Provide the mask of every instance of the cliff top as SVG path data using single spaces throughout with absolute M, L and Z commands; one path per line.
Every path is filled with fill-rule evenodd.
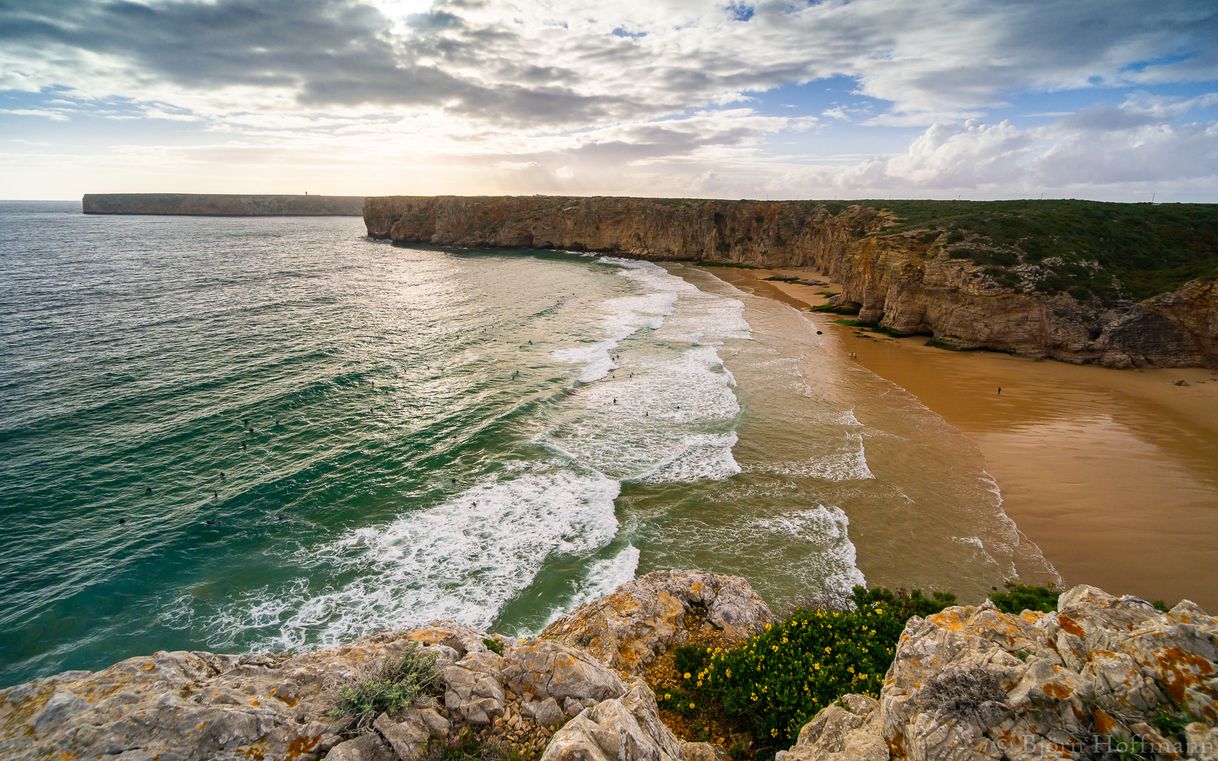
M 82 199 L 82 211 L 87 214 L 129 214 L 207 216 L 358 216 L 362 213 L 363 197 L 357 196 L 313 195 L 150 193 L 114 193 L 110 194 L 85 194 Z
M 372 204 L 404 200 L 465 198 L 483 203 L 529 200 L 535 209 L 553 209 L 571 204 L 618 203 L 627 206 L 643 203 L 686 213 L 730 207 L 782 207 L 791 212 L 806 212 L 810 219 L 820 210 L 836 216 L 853 207 L 886 212 L 887 224 L 869 232 L 874 236 L 923 233 L 924 242 L 941 244 L 951 257 L 986 266 L 986 274 L 1000 284 L 1017 288 L 1022 280 L 1021 269 L 1051 270 L 1053 276 L 1036 278 L 1035 291 L 1046 294 L 1068 293 L 1080 300 L 1095 299 L 1104 304 L 1142 300 L 1173 290 L 1192 280 L 1218 278 L 1218 204 L 1182 204 L 1119 203 L 1082 200 L 1034 200 L 988 201 L 857 199 L 853 200 L 790 200 L 778 201 L 596 196 L 580 197 L 534 195 L 530 196 L 393 196 L 368 199 Z

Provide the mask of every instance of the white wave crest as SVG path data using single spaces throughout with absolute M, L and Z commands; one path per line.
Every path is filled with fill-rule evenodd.
M 386 525 L 356 529 L 307 553 L 306 563 L 337 569 L 339 577 L 352 576 L 344 585 L 316 591 L 301 583 L 279 596 L 267 590 L 227 610 L 210 623 L 220 634 L 231 636 L 248 629 L 268 631 L 262 646 L 296 648 L 311 644 L 323 646 L 349 640 L 385 628 L 407 628 L 438 618 L 451 618 L 473 626 L 486 627 L 506 602 L 528 586 L 548 559 L 558 556 L 584 556 L 609 543 L 618 530 L 613 504 L 620 490 L 619 483 L 599 475 L 577 475 L 569 471 L 550 468 L 546 471 L 488 479 L 432 509 L 406 514 Z
M 634 579 L 638 566 L 640 555 L 639 550 L 628 543 L 623 549 L 611 557 L 595 561 L 590 565 L 586 575 L 578 585 L 574 594 L 564 605 L 556 606 L 546 621 L 547 626 L 566 613 L 580 606 L 604 597 L 620 586 Z
M 854 586 L 865 585 L 865 577 L 857 565 L 857 552 L 848 535 L 849 518 L 839 507 L 819 505 L 814 508 L 797 510 L 782 515 L 755 520 L 751 527 L 758 532 L 779 533 L 807 542 L 811 546 L 804 560 L 805 570 L 819 582 L 826 596 L 837 604 L 847 601 Z

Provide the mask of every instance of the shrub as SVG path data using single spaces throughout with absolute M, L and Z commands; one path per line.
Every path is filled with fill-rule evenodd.
M 1045 585 L 1027 585 L 1018 583 L 1008 582 L 1004 585 L 1006 591 L 993 593 L 988 597 L 1000 610 L 1006 613 L 1018 614 L 1026 610 L 1045 612 L 1051 612 L 1057 610 L 1057 599 L 1060 594 L 1060 590 L 1053 586 Z
M 878 605 L 896 612 L 904 621 L 914 616 L 926 617 L 958 603 L 955 595 L 946 592 L 932 591 L 929 597 L 917 588 L 907 592 L 903 590 L 891 591 L 884 588 L 868 589 L 862 586 L 854 586 L 852 593 L 852 602 L 857 610 L 869 606 Z
M 442 677 L 433 656 L 412 643 L 400 655 L 388 657 L 377 666 L 367 670 L 351 683 L 340 688 L 335 715 L 354 719 L 357 731 L 364 731 L 382 712 L 394 716 L 399 715 L 407 709 L 423 694 L 436 691 L 442 683 Z
M 937 674 L 929 680 L 919 696 L 923 704 L 939 715 L 967 721 L 983 718 L 986 708 L 992 703 L 1001 701 L 1007 696 L 999 674 L 981 667 L 963 670 L 957 669 Z
M 949 595 L 864 590 L 855 589 L 855 611 L 797 610 L 780 624 L 771 626 L 736 649 L 680 650 L 676 655 L 680 680 L 689 694 L 670 697 L 667 703 L 694 705 L 712 699 L 727 715 L 735 717 L 767 748 L 785 747 L 793 741 L 802 726 L 819 711 L 846 693 L 878 694 L 908 616 L 934 613 L 955 600 Z
M 489 637 L 483 639 L 483 644 L 492 652 L 499 655 L 503 654 L 504 647 L 502 642 L 495 638 Z

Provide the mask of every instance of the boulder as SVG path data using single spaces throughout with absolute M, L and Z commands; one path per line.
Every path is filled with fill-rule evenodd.
M 522 712 L 540 726 L 549 727 L 557 727 L 566 721 L 566 716 L 562 708 L 553 697 L 548 697 L 543 700 L 523 702 L 522 707 Z
M 654 696 L 643 682 L 635 680 L 626 695 L 602 701 L 584 711 L 554 735 L 542 756 L 542 761 L 681 761 L 684 757 L 680 742 L 659 719 Z
M 484 649 L 476 652 L 470 652 L 458 662 L 445 668 L 443 672 L 446 687 L 444 697 L 446 706 L 455 717 L 474 725 L 485 725 L 504 713 L 506 698 L 503 685 L 503 657 Z
M 814 719 L 801 729 L 796 744 L 787 751 L 781 751 L 776 756 L 776 761 L 887 761 L 889 754 L 888 748 L 880 732 L 880 713 L 878 701 L 865 695 L 848 694 L 819 712 Z
M 342 742 L 334 746 L 325 757 L 324 761 L 397 761 L 397 756 L 385 743 L 380 737 L 374 734 L 365 734 L 353 739 Z
M 586 650 L 597 659 L 625 674 L 638 674 L 660 654 L 689 641 L 692 625 L 712 628 L 727 642 L 742 641 L 775 619 L 770 609 L 742 578 L 694 571 L 659 571 L 648 574 L 620 587 L 607 597 L 579 608 L 556 621 L 542 632 L 541 639 L 556 640 Z
M 506 655 L 502 674 L 510 690 L 527 700 L 552 698 L 566 708 L 568 704 L 578 706 L 575 713 L 608 698 L 621 697 L 626 691 L 626 686 L 618 674 L 594 658 L 587 652 L 555 641 L 539 640 L 511 648 Z

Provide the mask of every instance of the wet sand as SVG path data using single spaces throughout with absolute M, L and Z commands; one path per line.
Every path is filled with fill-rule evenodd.
M 855 353 L 859 364 L 902 387 L 976 442 L 1002 491 L 1004 510 L 1057 568 L 1066 584 L 1090 583 L 1117 594 L 1126 593 L 1173 602 L 1187 596 L 1211 610 L 1218 609 L 1218 372 L 1202 369 L 1118 370 L 1020 358 L 989 352 L 953 352 L 926 346 L 926 336 L 897 339 L 837 324 L 835 315 L 810 313 L 806 316 L 836 341 L 844 359 Z M 821 292 L 840 288 L 780 283 L 761 279 L 775 273 L 825 280 L 807 269 L 757 270 L 715 268 L 712 273 L 740 288 L 803 308 L 826 301 Z

